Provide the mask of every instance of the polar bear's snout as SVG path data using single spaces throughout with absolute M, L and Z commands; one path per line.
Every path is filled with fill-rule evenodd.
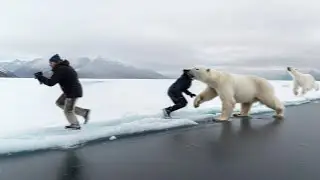
M 291 67 L 287 67 L 287 71 L 289 72 L 293 72 L 291 73 L 298 71 L 298 69 Z

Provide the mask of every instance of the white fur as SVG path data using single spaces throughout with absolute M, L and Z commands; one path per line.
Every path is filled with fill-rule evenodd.
M 201 103 L 208 101 L 218 96 L 220 97 L 222 104 L 222 113 L 219 119 L 222 120 L 227 120 L 231 115 L 236 103 L 241 103 L 241 111 L 240 116 L 248 116 L 251 106 L 255 102 L 260 102 L 270 108 L 275 110 L 277 113 L 276 117 L 284 118 L 283 117 L 284 106 L 280 101 L 275 95 L 274 88 L 266 79 L 255 76 L 243 75 L 237 74 L 233 74 L 225 72 L 207 68 L 193 68 L 188 72 L 195 79 L 204 83 L 208 85 L 206 89 L 199 94 L 197 96 L 194 101 L 194 107 L 199 107 Z
M 302 89 L 301 94 L 301 95 L 305 95 L 305 94 L 313 89 L 317 91 L 319 90 L 319 86 L 314 77 L 310 74 L 303 73 L 299 72 L 296 68 L 288 67 L 287 70 L 288 74 L 289 73 L 293 79 L 293 91 L 294 95 L 298 95 L 299 93 L 298 91 L 300 87 Z

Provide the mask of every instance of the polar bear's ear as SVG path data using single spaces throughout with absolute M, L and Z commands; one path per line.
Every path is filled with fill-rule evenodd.
M 209 67 L 208 69 L 206 69 L 207 72 L 211 72 L 210 71 Z

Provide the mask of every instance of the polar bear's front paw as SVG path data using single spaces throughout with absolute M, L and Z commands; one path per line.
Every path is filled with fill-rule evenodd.
M 297 96 L 299 94 L 298 91 L 293 91 L 294 95 Z
M 201 97 L 199 96 L 197 96 L 194 101 L 194 104 L 193 104 L 195 108 L 198 108 L 200 106 L 201 102 Z
M 199 102 L 195 102 L 194 104 L 194 108 L 198 108 L 200 105 L 200 100 Z

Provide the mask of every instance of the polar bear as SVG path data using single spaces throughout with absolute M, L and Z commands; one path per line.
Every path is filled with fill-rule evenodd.
M 317 91 L 319 91 L 319 86 L 315 79 L 312 75 L 299 72 L 296 68 L 291 67 L 287 67 L 287 71 L 291 76 L 293 79 L 293 92 L 296 96 L 299 94 L 298 91 L 301 86 L 302 90 L 301 95 L 304 95 L 309 91 L 313 89 Z
M 187 70 L 187 73 L 194 79 L 207 84 L 207 88 L 195 97 L 194 102 L 194 107 L 196 108 L 200 106 L 200 104 L 213 99 L 218 96 L 220 97 L 222 104 L 222 112 L 220 116 L 215 120 L 220 121 L 228 120 L 232 114 L 236 103 L 241 103 L 241 110 L 240 114 L 234 114 L 234 116 L 247 116 L 250 110 L 253 103 L 259 102 L 276 111 L 276 115 L 273 116 L 278 119 L 282 119 L 284 116 L 284 111 L 285 107 L 276 96 L 274 90 L 273 86 L 265 79 L 257 76 L 234 74 L 229 73 L 222 71 L 218 71 L 213 69 L 207 68 L 195 67 Z

